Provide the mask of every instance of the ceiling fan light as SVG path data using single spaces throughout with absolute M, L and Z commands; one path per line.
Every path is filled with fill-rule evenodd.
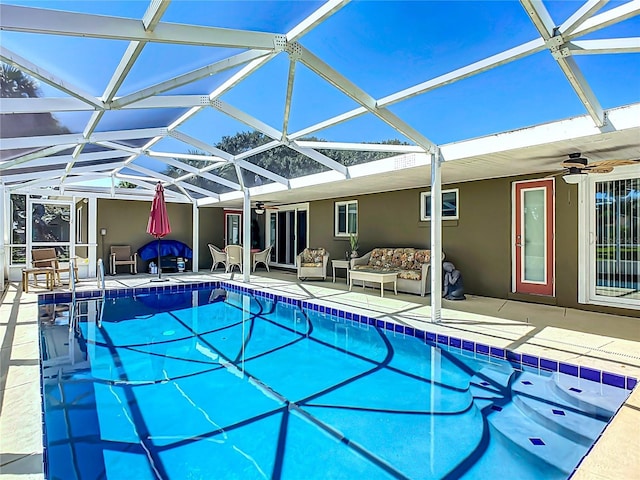
M 261 215 L 264 214 L 264 208 L 255 208 L 255 210 L 254 210 L 257 215 Z
M 576 174 L 568 174 L 563 176 L 563 180 L 568 184 L 578 184 L 584 176 L 582 174 L 578 173 Z

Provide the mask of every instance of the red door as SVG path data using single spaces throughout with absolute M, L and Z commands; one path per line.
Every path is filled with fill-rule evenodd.
M 514 247 L 515 273 L 515 292 L 522 293 L 544 295 L 550 296 L 554 295 L 554 184 L 554 178 L 541 180 L 520 182 L 514 182 L 515 210 L 514 221 L 515 243 Z

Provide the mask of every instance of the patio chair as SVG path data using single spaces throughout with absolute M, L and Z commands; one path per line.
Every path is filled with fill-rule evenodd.
M 70 273 L 70 265 L 64 266 L 60 265 L 55 248 L 41 248 L 37 249 L 32 249 L 31 253 L 32 259 L 32 266 L 37 269 L 53 268 L 54 281 L 55 285 L 62 285 L 60 273 Z M 75 277 L 78 278 L 78 270 L 77 266 L 74 266 Z M 34 278 L 37 285 L 37 276 L 34 274 Z
M 258 252 L 254 253 L 253 258 L 253 271 L 255 272 L 257 264 L 261 263 L 265 265 L 268 272 L 269 270 L 270 257 L 272 246 L 268 246 L 265 250 Z
M 306 248 L 296 257 L 297 275 L 299 279 L 303 280 L 310 277 L 316 277 L 326 280 L 327 272 L 327 266 L 329 258 L 329 253 L 323 248 Z
M 237 266 L 242 274 L 242 258 L 243 254 L 242 250 L 242 246 L 238 245 L 228 245 L 225 249 L 226 253 L 226 267 L 225 272 L 229 272 L 232 271 L 234 266 Z
M 131 274 L 137 274 L 137 252 L 131 253 L 131 246 L 127 245 L 123 245 L 119 246 L 110 246 L 110 255 L 111 275 L 116 275 L 117 266 L 122 265 L 129 265 Z
M 213 260 L 213 263 L 211 269 L 212 272 L 217 269 L 218 264 L 222 264 L 226 272 L 226 265 L 227 255 L 225 251 L 221 250 L 212 244 L 208 244 L 209 249 Z

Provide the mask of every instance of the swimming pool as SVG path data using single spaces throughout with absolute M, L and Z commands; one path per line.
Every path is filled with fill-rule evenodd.
M 41 304 L 45 446 L 48 478 L 228 479 L 492 478 L 502 475 L 520 479 L 567 478 L 634 386 L 631 379 L 598 372 L 598 383 L 587 379 L 596 372 L 478 344 L 259 292 L 257 296 L 230 290 L 225 302 L 217 302 L 210 287 L 160 293 L 151 289 L 115 292 L 113 298 L 80 300 L 71 316 L 61 304 Z M 80 319 L 69 329 L 68 317 Z

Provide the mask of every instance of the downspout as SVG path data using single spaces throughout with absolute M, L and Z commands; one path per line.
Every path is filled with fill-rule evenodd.
M 430 228 L 431 234 L 431 263 L 430 267 L 431 275 L 431 323 L 439 323 L 442 319 L 441 313 L 442 281 L 442 199 L 441 176 L 441 155 L 439 147 L 435 146 L 431 153 L 431 197 Z

